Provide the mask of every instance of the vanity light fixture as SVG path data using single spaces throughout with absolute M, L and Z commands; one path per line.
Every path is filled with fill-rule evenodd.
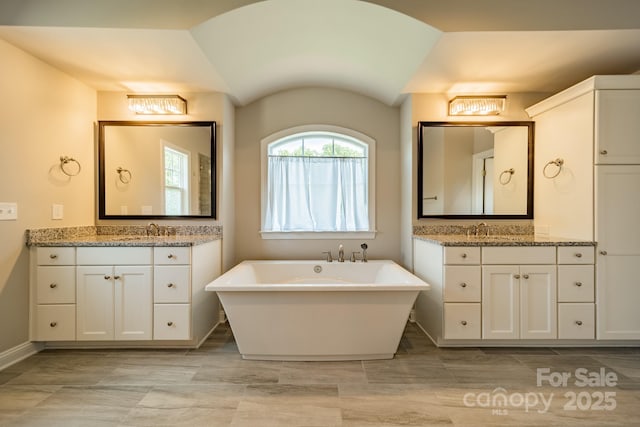
M 498 115 L 504 111 L 506 102 L 506 95 L 498 95 L 494 96 L 457 96 L 449 101 L 449 115 L 452 116 L 467 116 Z
M 150 115 L 182 115 L 187 114 L 187 101 L 179 95 L 127 95 L 128 101 L 128 108 L 137 114 Z

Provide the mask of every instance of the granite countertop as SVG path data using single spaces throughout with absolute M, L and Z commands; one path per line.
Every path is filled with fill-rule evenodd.
M 222 230 L 220 226 L 181 226 L 171 227 L 174 234 L 168 235 L 150 236 L 146 235 L 146 227 L 142 226 L 83 226 L 79 227 L 53 228 L 26 230 L 26 246 L 55 247 L 61 247 L 65 246 L 74 247 L 122 247 L 167 246 L 193 246 L 217 240 L 222 239 Z
M 479 236 L 469 236 L 458 234 L 414 234 L 413 238 L 447 246 L 595 246 L 596 242 L 588 241 L 530 234 L 523 234 Z
M 115 235 L 90 235 L 37 241 L 31 243 L 32 246 L 47 247 L 62 247 L 66 246 L 79 247 L 130 247 L 153 246 L 193 246 L 212 241 L 221 239 L 221 235 L 188 235 L 166 236 Z

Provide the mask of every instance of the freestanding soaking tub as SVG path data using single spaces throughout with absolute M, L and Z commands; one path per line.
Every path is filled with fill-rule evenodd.
M 392 261 L 383 260 L 364 263 L 313 261 L 244 261 L 207 285 L 205 290 L 217 292 L 228 319 L 240 352 L 244 359 L 275 360 L 346 360 L 391 359 L 396 352 L 410 311 L 419 291 L 428 290 L 430 286 Z

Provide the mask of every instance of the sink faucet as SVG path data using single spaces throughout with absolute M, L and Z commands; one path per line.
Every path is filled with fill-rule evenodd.
M 339 244 L 338 257 L 338 262 L 344 262 L 344 251 L 342 243 L 340 246 Z
M 485 222 L 481 222 L 476 226 L 476 230 L 475 234 L 477 237 L 480 233 L 481 226 L 485 228 L 485 236 L 489 237 L 490 226 Z
M 160 230 L 159 226 L 155 223 L 152 222 L 148 224 L 146 230 L 147 235 L 158 236 L 160 231 Z

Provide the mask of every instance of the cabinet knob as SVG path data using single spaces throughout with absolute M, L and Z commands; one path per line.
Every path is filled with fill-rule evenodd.
M 176 256 L 172 254 L 170 254 L 167 256 L 169 259 L 173 259 L 177 257 Z
M 171 321 L 167 322 L 167 326 L 171 327 L 172 325 L 173 327 L 173 323 L 174 322 Z
M 50 286 L 51 289 L 53 289 L 57 287 L 57 284 L 55 283 L 51 283 Z
M 574 323 L 577 325 L 580 326 L 584 323 L 582 321 L 578 320 Z
M 121 278 L 121 276 L 117 275 L 115 277 L 114 275 L 114 280 L 120 280 Z
M 606 150 L 601 150 L 600 153 L 602 155 L 607 155 L 608 153 L 608 151 Z
M 468 285 L 464 282 L 460 283 L 460 285 L 462 288 L 466 288 L 467 286 Z
M 576 282 L 575 281 L 575 286 L 580 287 L 582 286 L 582 282 L 578 282 L 580 281 Z
M 107 275 L 105 275 L 104 278 L 106 280 L 110 280 L 111 278 L 111 276 Z
M 175 285 L 172 283 L 168 283 L 170 284 L 167 284 L 168 289 L 169 288 L 173 288 Z
M 516 279 L 520 279 L 520 275 L 518 274 L 514 274 L 514 278 Z
M 463 259 L 467 258 L 467 254 L 466 253 L 462 253 L 461 256 Z
M 575 253 L 575 255 L 574 253 L 575 257 L 580 258 L 582 257 L 582 254 L 580 253 Z
M 58 257 L 57 254 L 50 254 L 49 257 L 51 259 L 56 259 Z
M 51 326 L 52 328 L 57 326 L 57 322 L 51 322 L 50 324 L 50 328 Z
M 467 325 L 467 321 L 463 320 L 459 323 L 461 323 L 461 325 L 465 326 Z
M 522 277 L 525 279 L 528 279 L 529 277 L 529 275 L 528 274 L 524 274 Z
M 607 255 L 607 251 L 603 251 L 605 250 L 601 251 L 600 250 L 600 254 L 606 256 Z

